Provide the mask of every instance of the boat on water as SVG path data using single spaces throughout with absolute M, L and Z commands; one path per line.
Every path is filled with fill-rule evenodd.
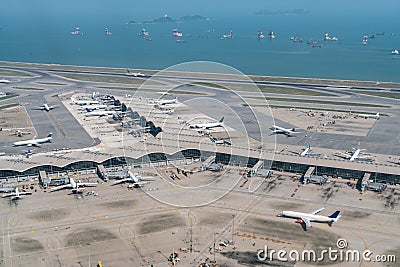
M 364 35 L 363 38 L 362 43 L 364 44 L 362 45 L 367 45 L 368 43 L 368 37 L 369 39 L 368 35 Z
M 182 39 L 177 39 L 176 42 L 179 43 L 184 43 L 186 41 Z
M 80 28 L 78 27 L 76 27 L 75 31 L 73 31 L 72 30 L 71 35 L 82 35 L 84 34 L 80 32 Z
M 265 37 L 265 36 L 261 30 L 259 30 L 257 35 L 257 39 L 264 39 Z
M 107 36 L 112 34 L 106 26 L 105 31 L 105 35 Z
M 398 50 L 396 49 L 395 49 L 391 51 L 391 54 L 394 55 L 399 55 L 400 54 Z
M 173 29 L 173 33 L 172 33 L 174 37 L 182 37 L 183 35 L 183 33 L 179 31 L 177 30 L 179 29 Z
M 272 40 L 273 39 L 275 39 L 275 36 L 273 31 L 269 31 L 268 36 L 268 38 Z
M 330 37 L 328 32 L 326 32 L 324 38 L 325 41 L 337 41 L 340 40 L 336 37 Z

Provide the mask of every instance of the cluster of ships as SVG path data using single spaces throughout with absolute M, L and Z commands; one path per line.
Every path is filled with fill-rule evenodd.
M 273 41 L 276 37 L 273 31 L 270 30 L 266 37 L 262 30 L 258 30 L 257 34 L 256 39 L 261 40 L 266 38 Z M 183 38 L 184 34 L 176 28 L 172 30 L 172 36 L 176 38 L 176 43 L 184 43 L 185 41 Z M 365 34 L 362 39 L 362 44 L 367 45 L 369 39 L 373 39 L 380 35 L 384 35 L 386 33 L 385 32 L 377 33 L 370 35 Z M 151 35 L 147 30 L 143 28 L 139 34 L 144 40 L 152 41 Z M 325 32 L 323 39 L 325 41 L 337 41 L 340 39 L 337 37 L 331 37 L 328 32 Z M 316 41 L 309 39 L 306 44 L 312 45 L 313 48 L 322 48 L 323 46 Z M 233 32 L 230 28 L 229 34 L 223 34 L 220 39 L 233 39 Z M 303 39 L 297 36 L 293 36 L 289 39 L 293 42 L 303 43 Z M 79 30 L 81 29 L 78 27 L 73 31 L 71 31 L 71 35 L 83 35 L 85 34 Z M 400 55 L 399 51 L 396 49 L 391 50 L 391 54 L 396 56 Z M 107 27 L 104 30 L 105 35 L 108 36 L 112 34 Z

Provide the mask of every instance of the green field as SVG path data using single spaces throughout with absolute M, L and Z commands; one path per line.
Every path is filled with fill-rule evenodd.
M 56 75 L 63 77 L 76 80 L 92 82 L 111 83 L 131 84 L 138 85 L 143 85 L 141 84 L 150 85 L 162 85 L 161 83 L 153 82 L 155 81 L 150 81 L 143 79 L 138 79 L 130 77 L 122 77 L 107 75 L 82 74 L 65 73 L 61 72 L 55 72 Z
M 234 83 L 222 83 L 200 82 L 193 82 L 192 84 L 196 85 L 205 86 L 213 88 L 229 90 L 237 91 L 252 92 L 257 92 L 259 91 L 263 93 L 270 94 L 280 94 L 299 95 L 322 96 L 333 96 L 332 94 L 311 90 L 301 89 L 290 87 L 282 86 L 266 85 L 262 85 Z
M 26 77 L 30 77 L 32 76 L 27 73 L 13 70 L 9 70 L 3 69 L 0 68 L 0 76 L 17 76 Z
M 346 92 L 358 93 L 373 96 L 383 97 L 387 98 L 400 99 L 400 93 L 393 92 L 389 92 L 371 91 L 362 90 L 350 91 L 350 90 Z
M 49 82 L 36 82 L 39 84 L 50 85 L 54 85 L 59 86 L 68 85 L 64 83 Z
M 291 108 L 304 110 L 308 110 L 325 111 L 336 112 L 349 113 L 350 111 L 350 110 L 338 109 L 319 108 L 308 107 L 292 106 L 273 105 L 270 105 L 271 108 Z M 360 111 L 355 110 L 351 110 L 351 111 L 351 113 L 356 114 L 358 113 L 375 115 L 377 113 L 372 112 Z M 384 113 L 380 113 L 380 116 L 386 116 L 388 117 L 389 115 Z M 257 105 L 260 106 L 264 106 L 262 105 Z
M 15 107 L 19 105 L 18 103 L 10 103 L 12 104 L 8 104 L 0 106 L 0 110 L 1 110 L 8 108 Z
M 250 97 L 248 98 L 261 99 L 265 99 L 269 101 L 273 101 L 292 102 L 298 103 L 317 104 L 329 105 L 348 106 L 371 107 L 391 108 L 390 107 L 390 106 L 374 104 L 363 103 L 351 102 L 331 101 L 325 100 L 318 100 L 306 99 L 286 98 L 266 97 L 265 98 L 259 97 Z M 258 105 L 253 105 L 256 106 Z
M 141 92 L 159 92 L 159 90 L 152 89 L 138 88 L 120 87 L 114 87 L 100 86 L 96 88 L 102 89 L 117 90 L 124 90 L 134 92 L 140 91 Z M 172 90 L 168 93 L 173 94 L 178 94 L 182 95 L 186 94 L 187 95 L 206 95 L 203 93 L 187 91 L 176 90 Z
M 46 89 L 41 88 L 29 87 L 25 87 L 16 86 L 12 87 L 13 89 L 24 90 L 40 91 L 44 90 Z
M 16 94 L 12 93 L 14 94 L 9 94 L 4 97 L 1 97 L 0 100 L 1 101 L 5 100 L 19 96 L 19 94 Z

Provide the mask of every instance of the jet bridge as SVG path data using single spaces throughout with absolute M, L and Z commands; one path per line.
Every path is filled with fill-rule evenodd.
M 206 170 L 211 164 L 215 162 L 215 158 L 216 158 L 215 156 L 211 156 L 205 160 L 200 167 L 199 170 L 202 171 Z
M 40 171 L 39 172 L 39 181 L 41 185 L 45 188 L 47 188 L 49 185 L 51 181 L 51 180 L 48 176 L 46 172 L 47 171 L 42 170 Z

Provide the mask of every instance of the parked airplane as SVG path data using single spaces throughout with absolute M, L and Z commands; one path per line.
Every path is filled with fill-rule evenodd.
M 11 135 L 17 135 L 15 136 L 22 137 L 24 135 L 32 134 L 32 132 L 24 132 L 19 129 L 13 134 Z
M 52 133 L 49 133 L 46 138 L 36 139 L 34 138 L 30 140 L 18 141 L 13 143 L 13 146 L 29 146 L 27 147 L 36 146 L 40 146 L 40 144 L 48 142 L 51 142 L 52 138 Z
M 128 68 L 127 70 L 127 74 L 125 75 L 129 76 L 140 77 L 144 77 L 145 75 L 140 72 L 137 73 L 133 72 L 131 72 Z
M 346 151 L 345 153 L 339 152 L 335 153 L 336 156 L 341 157 L 347 159 L 349 159 L 349 161 L 362 160 L 367 161 L 371 161 L 373 160 L 370 155 L 366 155 L 364 156 L 360 155 L 364 153 L 361 152 L 366 150 L 367 149 L 362 149 L 356 148 L 358 149 L 353 148 L 354 152 L 350 151 Z
M 44 104 L 41 106 L 35 107 L 32 109 L 40 110 L 44 110 L 48 112 L 53 109 L 57 107 L 58 106 L 53 105 L 55 106 L 49 106 L 48 104 Z
M 100 105 L 89 105 L 77 107 L 79 108 L 77 109 L 84 110 L 82 109 L 89 110 L 87 109 L 92 110 L 106 109 L 107 107 L 107 105 L 102 105 L 98 104 Z
M 306 156 L 309 152 L 311 150 L 310 145 L 309 143 L 306 148 L 300 153 L 300 156 Z
M 116 185 L 118 184 L 127 182 L 132 183 L 135 187 L 139 187 L 150 182 L 151 181 L 153 181 L 153 179 L 148 179 L 147 177 L 135 176 L 131 171 L 127 171 L 127 177 L 116 181 L 111 185 Z
M 75 180 L 74 179 L 70 177 L 69 180 L 69 184 L 67 184 L 59 186 L 53 188 L 48 192 L 52 192 L 65 189 L 71 189 L 71 190 L 73 194 L 80 193 L 79 187 L 94 187 L 98 185 L 98 183 L 89 183 L 75 182 Z
M 3 198 L 11 197 L 11 200 L 17 200 L 22 198 L 21 195 L 30 195 L 33 193 L 31 192 L 20 192 L 18 188 L 19 187 L 16 187 L 14 192 L 2 195 L 2 199 Z
M 270 128 L 273 132 L 271 133 L 276 134 L 284 134 L 288 136 L 290 136 L 296 133 L 299 133 L 295 128 L 289 129 L 274 125 Z
M 354 116 L 358 117 L 368 119 L 368 118 L 379 119 L 380 117 L 379 112 L 373 115 L 374 114 L 357 114 Z
M 91 111 L 90 109 L 86 109 L 87 113 L 85 113 L 85 116 L 96 116 L 100 117 L 105 116 L 112 115 L 116 114 L 116 111 L 112 110 L 105 110 Z
M 173 104 L 177 103 L 177 97 L 173 98 L 175 99 L 167 100 L 161 100 L 155 101 L 156 104 L 160 106 L 163 105 Z
M 99 104 L 99 101 L 95 100 L 78 100 L 72 99 L 72 102 L 76 104 L 76 105 L 85 106 L 83 105 L 88 105 Z
M 330 227 L 331 226 L 333 222 L 337 222 L 338 221 L 340 217 L 339 212 L 340 214 L 340 211 L 336 211 L 332 214 L 330 216 L 316 215 L 321 211 L 325 209 L 324 207 L 310 213 L 306 213 L 291 211 L 281 211 L 283 212 L 277 216 L 281 217 L 285 217 L 298 219 L 294 222 L 299 223 L 301 223 L 305 225 L 305 227 L 312 227 L 311 223 L 312 221 L 317 222 L 328 223 Z
M 310 146 L 310 144 L 308 144 L 301 152 L 297 151 L 291 151 L 291 152 L 299 155 L 300 156 L 304 156 L 308 155 L 306 156 L 317 157 L 321 155 L 322 154 L 310 153 L 312 150 Z
M 12 81 L 2 78 L 4 79 L 0 79 L 0 83 L 9 83 Z
M 223 122 L 224 118 L 223 116 L 219 121 L 215 122 L 202 123 L 196 124 L 190 124 L 189 127 L 190 128 L 200 129 L 203 130 L 212 128 L 217 127 L 221 127 L 223 126 Z

